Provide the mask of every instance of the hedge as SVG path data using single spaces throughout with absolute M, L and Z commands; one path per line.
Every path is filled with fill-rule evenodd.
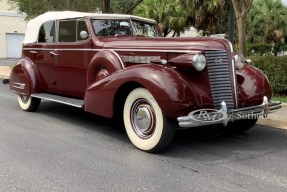
M 246 55 L 262 55 L 260 56 L 272 53 L 272 48 L 273 48 L 272 44 L 262 43 L 259 43 L 255 44 L 247 44 L 246 49 Z
M 282 56 L 278 57 L 272 55 L 269 55 L 265 56 L 250 56 L 246 58 L 253 60 L 252 61 L 251 65 L 252 65 L 258 68 L 264 72 L 268 78 L 271 84 L 273 95 L 287 95 L 287 56 Z

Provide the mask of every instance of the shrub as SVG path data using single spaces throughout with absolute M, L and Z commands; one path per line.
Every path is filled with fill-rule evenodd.
M 270 54 L 272 53 L 272 48 L 273 48 L 272 44 L 262 43 L 258 43 L 254 44 L 247 44 L 246 49 L 246 54 L 249 55 L 262 55 L 260 56 Z
M 278 95 L 287 95 L 287 56 L 275 57 L 277 56 L 268 55 L 266 56 L 253 56 L 247 57 L 252 60 L 252 65 L 258 68 L 264 72 L 268 78 L 271 84 L 273 94 Z

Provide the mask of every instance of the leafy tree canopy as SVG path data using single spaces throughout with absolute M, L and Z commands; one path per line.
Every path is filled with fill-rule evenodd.
M 281 46 L 283 46 L 284 40 L 286 43 L 287 35 L 287 7 L 282 4 L 281 0 L 255 0 L 252 5 L 250 13 L 247 17 L 246 24 L 246 29 L 247 41 L 251 43 L 269 43 L 274 44 L 274 49 L 273 51 L 275 55 L 277 54 Z
M 56 0 L 36 0 L 38 1 L 32 0 L 8 0 L 12 8 L 16 9 L 27 14 L 27 19 L 33 18 L 45 12 L 50 11 L 59 11 L 68 10 L 72 11 L 91 12 L 103 12 L 124 13 L 131 12 L 137 5 L 144 0 L 60 0 L 62 1 Z

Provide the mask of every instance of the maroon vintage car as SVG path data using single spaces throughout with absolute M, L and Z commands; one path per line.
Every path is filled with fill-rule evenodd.
M 271 101 L 271 89 L 267 77 L 259 70 L 246 63 L 240 55 L 234 55 L 232 46 L 228 40 L 216 38 L 165 38 L 159 37 L 155 21 L 130 15 L 98 14 L 71 12 L 48 12 L 35 18 L 28 23 L 24 41 L 22 57 L 13 69 L 10 78 L 10 89 L 18 95 L 18 101 L 21 108 L 26 111 L 35 111 L 39 106 L 41 99 L 45 99 L 81 108 L 88 112 L 110 118 L 120 114 L 123 118 L 126 131 L 131 142 L 138 148 L 144 151 L 155 152 L 164 149 L 172 140 L 176 129 L 218 124 L 239 131 L 244 131 L 252 127 L 260 115 L 267 115 L 270 111 L 280 108 L 280 103 Z

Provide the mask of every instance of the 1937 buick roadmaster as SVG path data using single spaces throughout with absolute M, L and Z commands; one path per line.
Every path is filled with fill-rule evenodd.
M 242 56 L 234 55 L 232 46 L 228 40 L 216 38 L 159 38 L 155 21 L 130 15 L 97 14 L 74 12 L 48 12 L 29 21 L 24 39 L 22 57 L 12 70 L 10 78 L 10 89 L 18 95 L 18 101 L 21 108 L 26 111 L 35 111 L 39 106 L 41 99 L 45 99 L 81 108 L 88 112 L 110 118 L 120 113 L 123 118 L 126 131 L 131 142 L 138 148 L 144 151 L 155 152 L 164 149 L 171 142 L 177 127 L 188 128 L 216 124 L 227 126 L 234 130 L 244 131 L 252 127 L 256 122 L 258 118 L 245 118 L 250 114 L 262 114 L 266 115 L 271 111 L 280 107 L 280 103 L 271 101 L 271 89 L 267 77 L 259 70 L 246 63 Z M 177 120 L 178 126 L 173 125 Z

